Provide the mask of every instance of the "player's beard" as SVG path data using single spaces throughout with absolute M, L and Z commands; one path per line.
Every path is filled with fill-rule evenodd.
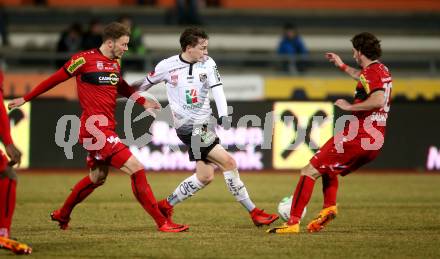
M 115 49 L 113 49 L 112 52 L 113 58 L 117 59 L 121 59 L 122 58 L 123 52 L 121 51 L 119 55 Z

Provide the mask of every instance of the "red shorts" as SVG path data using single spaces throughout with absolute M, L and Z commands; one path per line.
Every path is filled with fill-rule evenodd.
M 99 149 L 95 147 L 87 146 L 82 145 L 88 151 L 88 155 L 86 159 L 87 166 L 92 169 L 93 169 L 100 165 L 109 165 L 118 169 L 122 167 L 132 154 L 128 147 L 121 142 L 117 134 L 112 130 L 105 129 L 101 129 L 105 136 L 105 142 L 103 147 Z M 93 139 L 92 143 L 96 143 L 97 139 L 91 135 L 87 134 L 80 134 L 79 142 L 82 144 L 84 143 L 84 139 L 89 138 Z
M 4 171 L 5 171 L 6 168 L 9 160 L 8 159 L 6 155 L 0 150 L 0 173 Z
M 344 176 L 370 162 L 376 158 L 380 151 L 380 149 L 376 150 L 365 150 L 361 145 L 361 138 L 359 136 L 352 140 L 343 142 L 343 152 L 339 153 L 334 142 L 334 137 L 328 140 L 310 160 L 311 165 L 322 174 L 336 175 L 340 174 Z

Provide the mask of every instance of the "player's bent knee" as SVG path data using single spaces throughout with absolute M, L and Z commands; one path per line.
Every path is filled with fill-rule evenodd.
M 227 171 L 229 171 L 237 168 L 237 165 L 235 160 L 232 156 L 228 156 L 226 160 L 223 165 L 224 169 Z
M 93 184 L 97 185 L 98 186 L 103 185 L 105 183 L 106 179 L 107 176 L 98 175 L 94 175 L 90 177 L 91 180 Z
M 204 175 L 198 175 L 197 177 L 201 183 L 202 182 L 205 185 L 207 185 L 213 181 L 214 179 L 214 173 L 210 174 Z
M 303 168 L 301 170 L 301 175 L 307 176 L 315 180 L 319 178 L 321 175 L 310 163 Z
M 131 175 L 139 171 L 140 170 L 144 169 L 143 165 L 132 155 L 125 163 L 120 169 L 129 175 Z
M 108 168 L 98 168 L 96 169 L 91 171 L 89 175 L 90 179 L 95 185 L 99 186 L 104 184 L 106 180 L 108 173 Z

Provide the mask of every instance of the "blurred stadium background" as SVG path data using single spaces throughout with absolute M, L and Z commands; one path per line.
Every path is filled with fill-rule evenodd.
M 298 115 L 301 128 L 306 128 L 315 112 L 323 111 L 330 119 L 318 129 L 310 132 L 311 140 L 319 145 L 331 136 L 335 121 L 342 114 L 331 102 L 341 97 L 352 99 L 355 83 L 325 60 L 324 53 L 330 51 L 340 54 L 346 63 L 354 66 L 350 39 L 354 34 L 364 31 L 372 32 L 382 40 L 383 54 L 382 61 L 390 68 L 393 78 L 392 103 L 384 149 L 378 159 L 362 170 L 383 173 L 352 180 L 362 189 L 365 180 L 373 190 L 376 186 L 374 178 L 393 190 L 393 180 L 380 176 L 391 171 L 402 186 L 391 194 L 385 192 L 375 197 L 380 205 L 369 204 L 369 209 L 362 208 L 363 212 L 376 209 L 389 210 L 389 214 L 382 214 L 380 224 L 365 216 L 366 224 L 399 228 L 400 224 L 385 223 L 389 217 L 397 217 L 404 226 L 414 224 L 408 218 L 421 211 L 428 213 L 431 222 L 424 226 L 422 214 L 417 223 L 422 232 L 439 220 L 439 191 L 426 184 L 438 181 L 436 174 L 440 171 L 440 35 L 440 0 L 356 0 L 277 0 L 213 0 L 197 1 L 197 13 L 185 18 L 178 9 L 175 0 L 0 0 L 0 22 L 2 33 L 0 54 L 5 75 L 4 92 L 6 98 L 12 98 L 26 93 L 66 61 L 70 53 L 56 50 L 62 32 L 78 22 L 86 32 L 89 23 L 97 21 L 104 24 L 124 16 L 129 16 L 140 32 L 141 48 L 123 57 L 124 76 L 128 82 L 139 78 L 151 70 L 158 61 L 179 52 L 178 38 L 182 29 L 193 24 L 203 27 L 210 34 L 209 53 L 216 61 L 224 82 L 228 104 L 234 107 L 233 127 L 230 131 L 218 130 L 223 142 L 229 145 L 242 171 L 256 172 L 244 177 L 255 191 L 263 184 L 270 186 L 267 174 L 276 174 L 277 184 L 283 183 L 281 172 L 297 172 L 315 152 L 304 142 L 294 151 L 286 150 L 289 144 L 296 139 L 297 131 L 281 120 L 281 115 Z M 73 159 L 68 159 L 55 139 L 57 121 L 64 115 L 80 115 L 74 83 L 72 79 L 9 115 L 13 123 L 13 137 L 24 153 L 23 167 L 41 177 L 42 172 L 77 172 L 85 168 L 85 153 L 79 144 L 73 145 Z M 136 147 L 136 141 L 128 141 L 134 151 L 142 160 L 150 172 L 191 171 L 195 166 L 188 162 L 182 145 L 182 152 L 171 150 L 167 145 L 179 143 L 173 130 L 159 118 L 156 122 L 146 119 L 132 123 L 135 139 L 149 131 L 152 141 L 145 147 Z M 32 174 L 22 175 L 25 183 L 21 191 L 25 198 L 16 213 L 18 221 L 33 224 L 20 215 L 20 210 L 36 208 L 44 209 L 44 213 L 60 203 L 75 180 L 64 181 L 60 179 L 53 182 L 64 185 L 55 194 L 60 196 L 56 201 L 48 194 L 34 188 Z M 284 23 L 295 23 L 310 53 L 306 56 L 293 57 L 276 54 Z M 289 182 L 275 194 L 257 196 L 267 208 L 275 209 L 277 201 L 290 192 L 297 180 L 289 174 Z M 365 247 L 354 245 L 346 257 L 364 257 L 381 256 L 386 249 L 370 253 L 379 243 L 373 241 Z M 162 197 L 178 183 L 181 176 L 172 175 L 168 181 L 156 175 L 152 182 Z M 387 239 L 389 247 L 394 247 L 408 257 L 420 257 L 411 248 L 416 248 L 418 243 Z M 439 241 L 438 227 L 433 229 L 430 240 L 417 239 L 429 248 L 420 258 L 438 257 L 434 243 Z M 264 251 L 255 244 L 253 257 L 274 255 L 278 257 L 295 256 L 291 251 L 273 249 Z M 41 249 L 50 249 L 50 245 L 24 227 L 15 225 L 20 235 L 38 243 Z M 412 189 L 405 197 L 418 201 L 404 217 L 399 214 L 407 201 L 401 201 L 398 195 Z M 350 227 L 359 222 L 342 222 L 342 229 L 335 239 L 348 244 L 353 240 L 340 237 L 351 231 Z M 342 197 L 357 197 L 351 204 L 368 199 L 368 193 L 357 193 L 358 189 L 352 188 Z M 117 110 L 118 130 L 123 138 L 123 113 L 125 102 L 120 102 Z M 252 115 L 257 124 L 237 128 L 237 124 L 243 115 Z M 217 243 L 225 242 L 232 227 L 220 235 L 224 238 L 197 236 L 199 242 L 211 238 Z M 211 256 L 228 257 L 232 254 L 220 254 L 222 248 L 211 247 L 217 254 L 196 253 L 196 257 Z M 159 85 L 150 92 L 166 104 L 165 93 Z M 44 228 L 39 233 L 51 237 L 50 242 L 58 242 L 59 235 Z M 297 249 L 304 243 L 310 248 L 321 243 L 304 237 L 301 244 L 295 243 Z M 339 256 L 335 253 L 311 254 L 301 250 L 300 256 Z M 196 197 L 201 204 L 183 205 L 195 209 L 210 197 L 209 192 L 205 198 Z M 359 242 L 368 237 L 368 229 L 357 228 L 360 233 Z M 51 204 L 28 205 L 38 197 Z M 354 218 L 360 207 L 345 207 Z M 191 257 L 189 253 L 171 254 L 164 253 L 170 257 Z M 416 188 L 428 191 L 428 196 L 413 193 Z M 264 140 L 267 135 L 273 143 L 268 150 Z M 81 246 L 74 231 L 72 245 Z M 63 254 L 66 250 L 60 249 L 46 256 Z M 319 201 L 314 199 L 311 206 L 318 211 Z M 275 241 L 274 245 L 282 246 L 287 239 Z M 416 178 L 414 174 L 432 177 L 426 183 L 426 178 Z M 128 254 L 135 257 L 143 255 L 131 250 Z M 192 219 L 191 215 L 187 213 L 179 219 Z M 47 217 L 39 212 L 35 212 L 35 217 Z M 390 195 L 394 200 L 379 200 Z M 407 245 L 395 246 L 394 242 L 402 242 Z M 97 194 L 98 200 L 109 194 Z M 247 257 L 239 253 L 231 253 L 237 257 Z M 132 118 L 141 112 L 136 108 Z M 400 255 L 388 253 L 387 258 Z M 139 207 L 132 214 L 139 215 Z M 164 256 L 159 252 L 150 256 Z M 165 190 L 159 187 L 168 183 Z M 131 238 L 123 236 L 126 243 Z M 98 215 L 84 214 L 92 218 Z M 402 180 L 411 177 L 408 183 Z

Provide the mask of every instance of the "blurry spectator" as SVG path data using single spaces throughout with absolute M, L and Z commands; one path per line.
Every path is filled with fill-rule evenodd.
M 142 37 L 143 35 L 141 30 L 135 23 L 134 25 L 132 18 L 129 16 L 125 15 L 119 18 L 119 22 L 123 24 L 130 29 L 130 40 L 128 46 L 129 47 L 127 52 L 125 53 L 130 53 L 141 54 L 139 55 L 145 54 L 146 50 L 146 49 L 142 42 Z
M 0 6 L 0 42 L 0 46 L 8 46 L 9 44 L 8 37 L 7 26 L 6 15 L 4 10 L 2 6 Z
M 143 45 L 142 38 L 143 35 L 141 29 L 135 24 L 130 16 L 126 15 L 120 17 L 118 21 L 123 24 L 129 28 L 131 33 L 130 40 L 128 46 L 128 50 L 126 53 L 126 58 L 122 62 L 121 71 L 124 72 L 128 69 L 135 70 L 144 70 L 144 56 L 147 52 L 145 46 Z
M 100 47 L 102 42 L 102 37 L 103 27 L 102 23 L 98 20 L 96 19 L 92 19 L 89 23 L 89 27 L 87 32 L 84 35 L 82 41 L 81 48 L 82 50 L 86 50 Z
M 200 25 L 201 23 L 200 16 L 198 10 L 198 8 L 199 0 L 176 0 L 177 12 L 178 20 L 178 24 L 183 25 Z
M 57 47 L 57 53 L 65 53 L 66 55 L 66 59 L 57 59 L 56 63 L 57 67 L 61 67 L 67 60 L 67 55 L 70 54 L 77 52 L 81 50 L 82 38 L 82 26 L 78 23 L 73 23 L 64 31 L 62 33 L 58 42 Z
M 287 61 L 283 63 L 283 70 L 294 73 L 299 72 L 304 72 L 308 63 L 307 59 L 308 55 L 308 51 L 301 36 L 300 36 L 298 31 L 295 25 L 288 23 L 284 25 L 283 35 L 281 40 L 279 44 L 277 52 L 282 55 L 290 55 L 293 59 L 291 61 Z

